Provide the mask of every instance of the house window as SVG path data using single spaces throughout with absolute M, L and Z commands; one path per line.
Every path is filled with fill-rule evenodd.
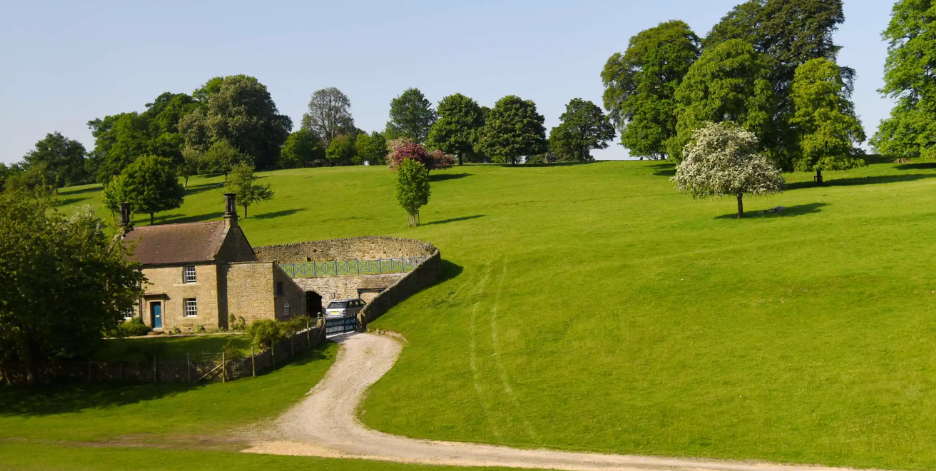
M 123 316 L 125 321 L 130 320 L 134 317 L 135 312 L 135 308 L 131 307 L 124 311 Z
M 284 295 L 284 283 L 282 282 L 276 282 L 276 295 Z
M 288 317 L 290 314 L 290 306 L 288 302 L 284 302 L 283 305 L 283 315 L 284 317 Z
M 183 283 L 196 283 L 196 266 L 185 266 L 183 274 Z
M 197 300 L 193 298 L 191 299 L 184 299 L 184 317 L 193 317 L 197 316 Z

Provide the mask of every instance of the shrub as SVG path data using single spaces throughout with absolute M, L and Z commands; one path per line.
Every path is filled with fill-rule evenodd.
M 244 352 L 238 347 L 234 344 L 233 339 L 229 339 L 226 344 L 222 347 L 222 351 L 224 354 L 226 360 L 231 361 L 243 359 L 245 356 Z
M 141 336 L 145 335 L 151 331 L 151 327 L 144 324 L 141 318 L 135 317 L 130 320 L 119 325 L 116 332 L 113 333 L 112 337 L 124 337 Z
M 281 323 L 273 320 L 257 320 L 251 324 L 247 331 L 252 339 L 252 345 L 264 349 L 269 348 L 283 336 L 281 327 Z

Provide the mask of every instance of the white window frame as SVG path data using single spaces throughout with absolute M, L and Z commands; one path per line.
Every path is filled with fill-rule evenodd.
M 290 314 L 290 305 L 288 301 L 284 301 L 283 306 L 283 316 L 287 318 Z
M 135 316 L 136 312 L 136 308 L 135 306 L 123 312 L 123 319 L 126 321 L 132 320 Z
M 185 266 L 183 269 L 183 284 L 190 284 L 197 283 L 197 272 L 195 266 Z
M 197 298 L 188 298 L 183 300 L 183 316 L 187 318 L 193 317 L 197 317 Z

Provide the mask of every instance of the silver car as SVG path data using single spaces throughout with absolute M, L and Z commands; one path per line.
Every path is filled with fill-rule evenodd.
M 365 303 L 362 299 L 357 298 L 355 299 L 334 300 L 329 303 L 326 309 L 326 316 L 331 317 L 340 317 L 355 316 L 364 308 Z

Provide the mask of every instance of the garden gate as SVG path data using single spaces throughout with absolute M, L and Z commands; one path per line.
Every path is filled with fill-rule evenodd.
M 326 335 L 337 334 L 357 330 L 358 321 L 356 316 L 348 316 L 344 317 L 325 317 L 325 331 Z

